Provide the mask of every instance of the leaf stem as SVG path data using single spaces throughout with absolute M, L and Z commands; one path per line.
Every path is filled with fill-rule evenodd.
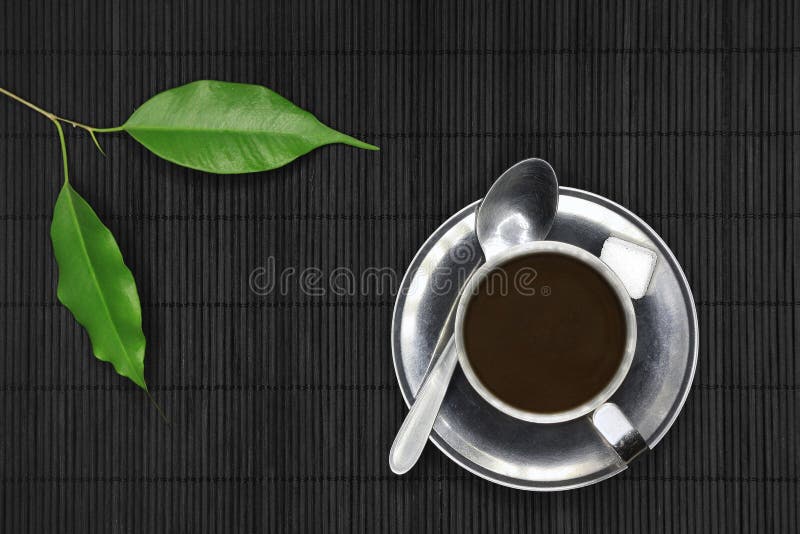
M 96 138 L 95 133 L 108 133 L 122 131 L 122 126 L 107 128 L 98 128 L 75 121 L 61 117 L 43 109 L 36 105 L 5 89 L 0 86 L 0 94 L 3 94 L 39 113 L 56 123 L 61 122 L 83 129 L 89 133 L 98 149 L 105 155 Z M 59 129 L 62 136 L 63 132 Z
M 68 165 L 67 152 L 65 138 L 61 124 L 55 118 L 51 118 L 56 127 L 59 137 L 61 147 L 63 162 L 65 183 L 69 184 L 69 176 Z
M 103 128 L 91 127 L 92 132 L 93 131 L 99 133 L 109 133 L 122 131 L 124 130 L 123 126 L 119 126 L 115 127 Z
M 154 406 L 165 423 L 171 424 L 170 420 L 166 416 L 158 402 L 157 402 L 148 389 L 144 389 L 145 392 L 149 400 Z

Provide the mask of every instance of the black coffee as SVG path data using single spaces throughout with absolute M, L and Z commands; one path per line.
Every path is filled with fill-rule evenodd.
M 470 363 L 481 382 L 499 398 L 520 409 L 540 413 L 552 413 L 576 407 L 597 394 L 609 383 L 621 364 L 626 340 L 626 328 L 623 309 L 613 289 L 595 270 L 572 257 L 556 253 L 539 253 L 515 259 L 495 269 L 481 282 L 466 311 L 464 321 L 465 350 Z

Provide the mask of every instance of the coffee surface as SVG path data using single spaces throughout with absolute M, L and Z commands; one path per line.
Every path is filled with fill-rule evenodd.
M 499 398 L 519 409 L 541 413 L 552 413 L 576 407 L 600 392 L 611 380 L 622 362 L 626 338 L 626 328 L 623 309 L 614 291 L 604 278 L 590 267 L 572 257 L 555 253 L 539 253 L 515 259 L 495 269 L 481 282 L 466 311 L 464 319 L 464 339 L 467 356 L 480 381 Z

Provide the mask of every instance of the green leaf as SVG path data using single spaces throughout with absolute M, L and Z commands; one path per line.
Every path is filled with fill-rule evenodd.
M 266 87 L 255 85 L 203 80 L 194 82 L 157 94 L 136 110 L 121 128 L 155 154 L 176 164 L 213 173 L 230 174 L 270 170 L 284 165 L 318 147 L 333 143 L 342 143 L 363 149 L 378 150 L 375 146 L 365 143 L 322 124 L 317 118 Z
M 145 338 L 142 329 L 141 307 L 134 278 L 124 261 L 114 237 L 88 204 L 67 182 L 63 186 L 55 205 L 51 230 L 51 238 L 59 269 L 58 298 L 72 313 L 77 321 L 87 329 L 96 358 L 113 364 L 117 373 L 128 378 L 145 390 L 144 367 Z

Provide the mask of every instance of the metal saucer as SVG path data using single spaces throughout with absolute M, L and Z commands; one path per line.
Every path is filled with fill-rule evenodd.
M 613 235 L 657 251 L 658 261 L 646 295 L 634 303 L 639 337 L 631 371 L 610 401 L 622 409 L 651 449 L 664 437 L 678 415 L 690 390 L 698 354 L 698 327 L 695 306 L 687 280 L 669 248 L 647 224 L 625 208 L 599 195 L 561 186 L 558 213 L 548 239 L 575 244 L 599 256 L 604 240 Z M 564 490 L 596 483 L 623 471 L 627 466 L 605 442 L 586 417 L 559 424 L 536 424 L 515 419 L 495 409 L 472 389 L 461 369 L 457 367 L 430 438 L 441 451 L 464 468 L 497 484 L 526 490 L 549 491 Z M 482 256 L 473 228 L 477 200 L 451 217 L 430 236 L 414 258 L 402 282 L 394 310 L 392 325 L 392 347 L 394 364 L 403 397 L 409 405 L 422 383 L 447 314 L 464 280 Z

